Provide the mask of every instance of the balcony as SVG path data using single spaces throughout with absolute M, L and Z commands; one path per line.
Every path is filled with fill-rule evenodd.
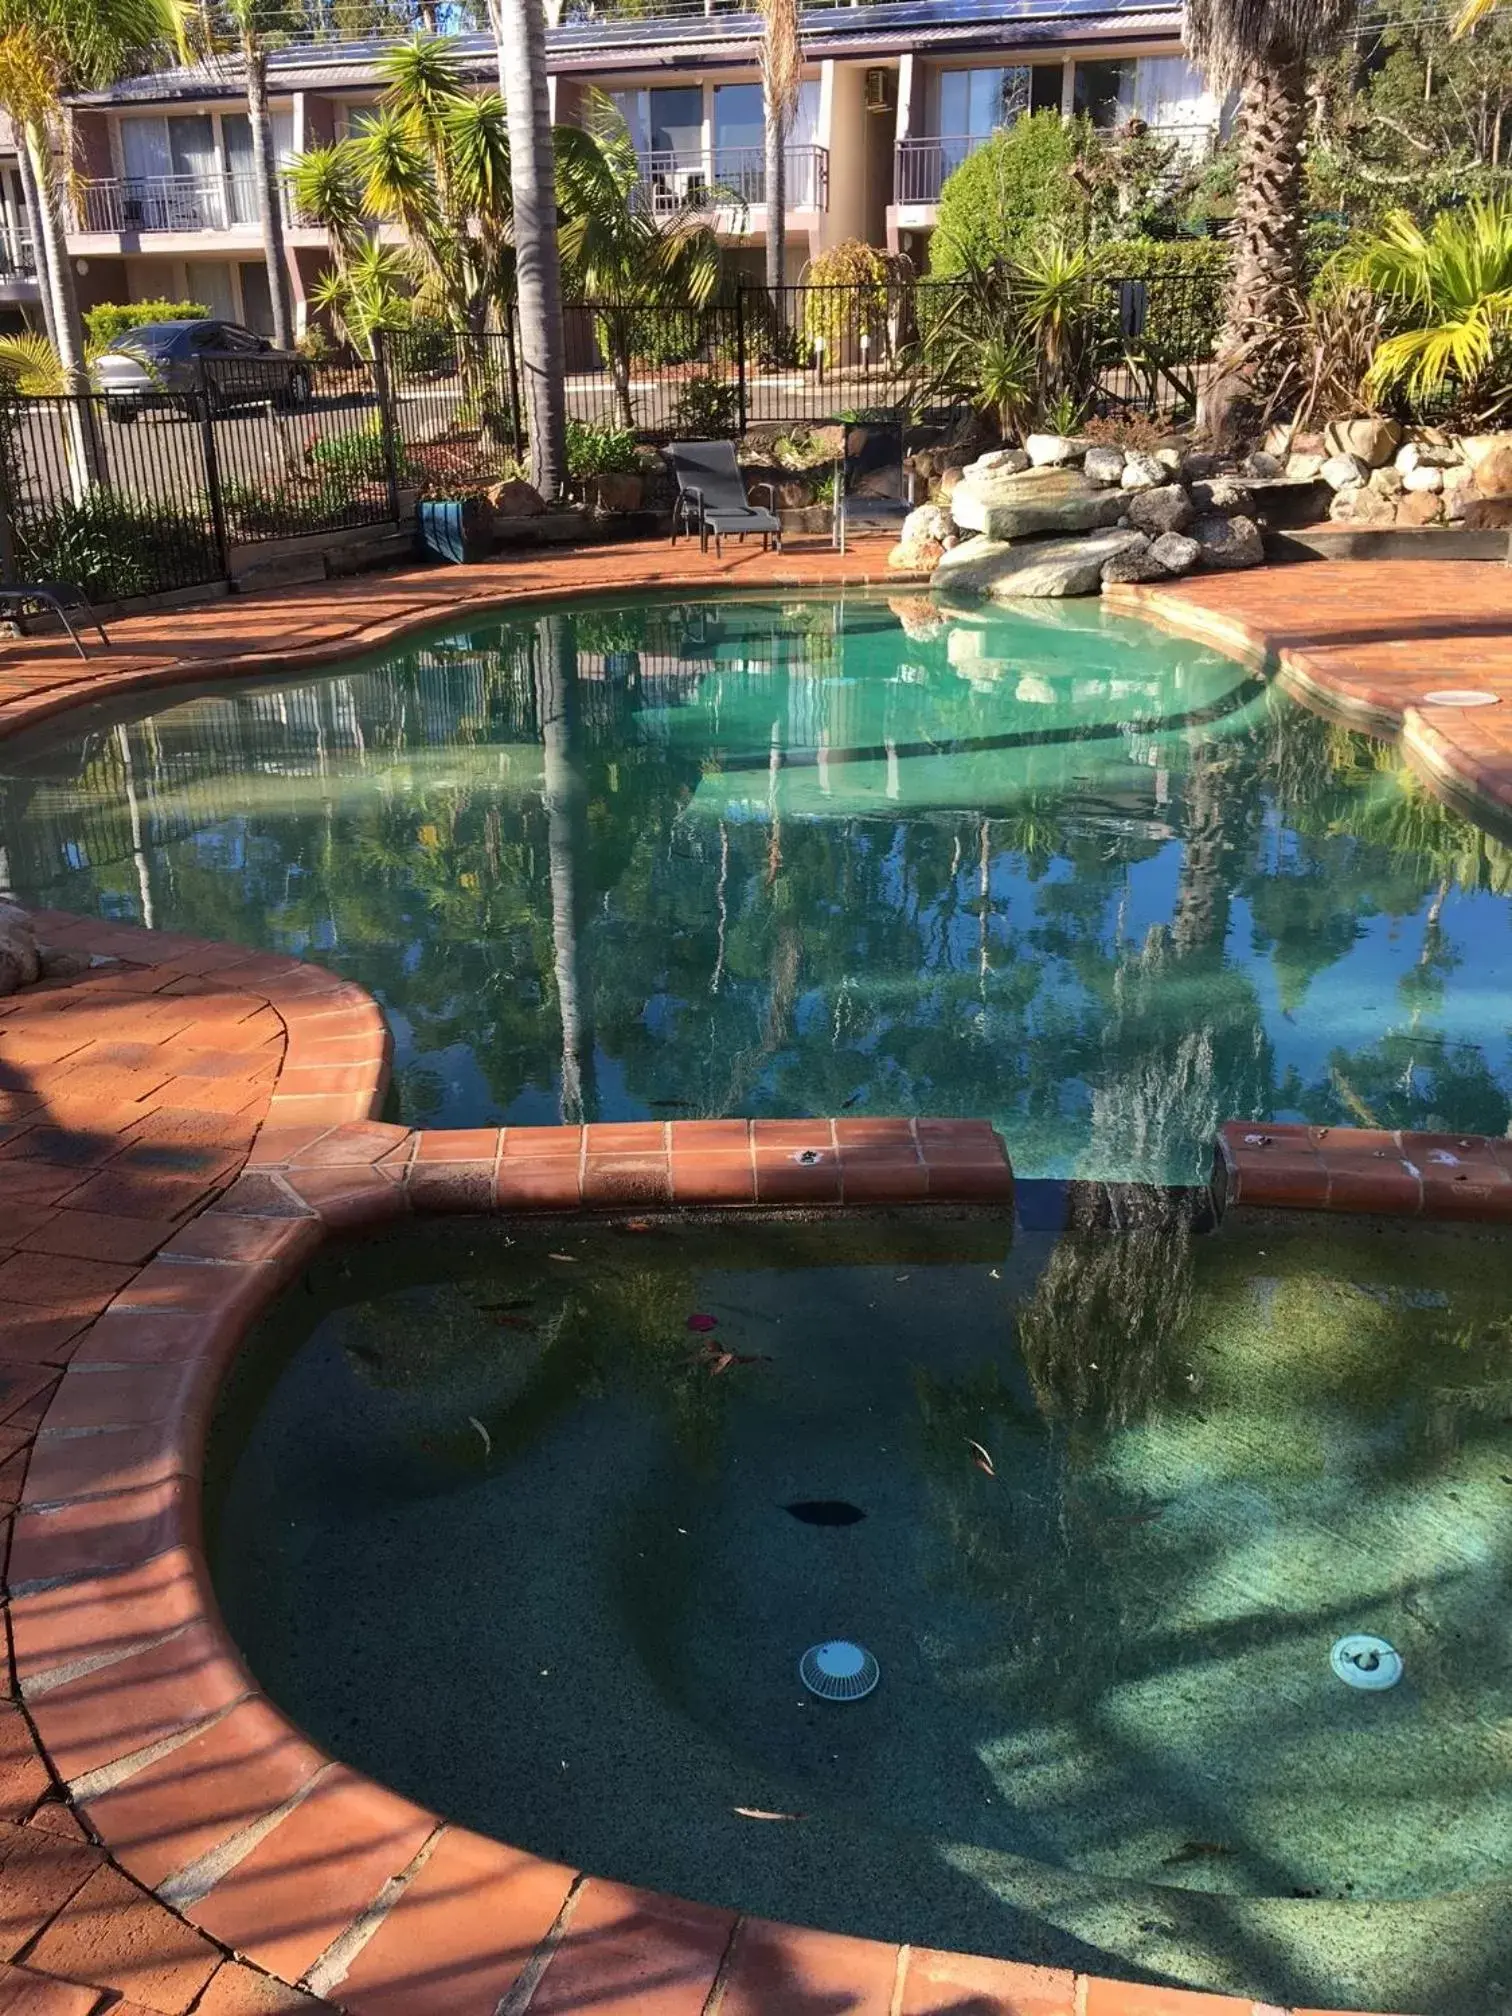
M 715 147 L 710 153 L 702 150 L 653 150 L 640 153 L 641 175 L 636 198 L 640 206 L 658 217 L 672 214 L 685 205 L 708 209 L 755 209 L 766 204 L 766 161 L 763 147 Z M 806 144 L 786 148 L 786 210 L 826 210 L 828 205 L 829 156 L 827 148 Z
M 96 179 L 82 183 L 75 196 L 72 228 L 79 233 L 135 234 L 150 233 L 221 233 L 237 229 L 256 230 L 261 220 L 257 177 L 247 170 L 223 174 L 194 174 Z M 294 223 L 287 188 L 283 203 L 285 223 Z
M 34 244 L 29 235 L 19 234 L 6 227 L 0 226 L 0 279 L 35 279 L 37 270 Z
M 971 135 L 909 137 L 896 144 L 894 205 L 901 206 L 937 205 L 944 180 L 993 135 L 980 133 Z M 1145 123 L 1147 132 L 1173 145 L 1176 151 L 1173 167 L 1178 168 L 1203 160 L 1212 149 L 1218 129 L 1210 122 Z

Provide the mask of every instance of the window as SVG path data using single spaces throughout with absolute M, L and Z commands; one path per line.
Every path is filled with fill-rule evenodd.
M 1137 69 L 1137 59 L 1125 58 L 1078 64 L 1075 71 L 1074 108 L 1076 114 L 1086 116 L 1094 127 L 1109 129 L 1117 127 L 1134 112 Z
M 251 126 L 247 114 L 222 114 L 222 138 L 226 158 L 229 222 L 240 225 L 253 225 L 259 222 L 261 214 L 253 152 Z M 274 112 L 271 119 L 273 145 L 276 164 L 281 169 L 288 165 L 294 154 L 292 112 Z
M 651 89 L 648 93 L 650 144 L 653 151 L 697 155 L 701 154 L 703 141 L 703 96 L 701 86 Z
M 939 78 L 938 132 L 943 136 L 985 139 L 994 131 L 1012 124 L 1015 118 L 1029 107 L 1031 74 L 1028 67 L 995 67 L 941 72 Z
M 1075 111 L 1088 117 L 1095 127 L 1115 128 L 1134 116 L 1159 129 L 1208 128 L 1218 120 L 1218 107 L 1200 72 L 1182 56 L 1126 58 L 1078 65 L 1075 76 Z
M 764 109 L 762 88 L 758 83 L 717 86 L 714 93 L 714 137 L 716 150 L 759 148 L 764 147 Z

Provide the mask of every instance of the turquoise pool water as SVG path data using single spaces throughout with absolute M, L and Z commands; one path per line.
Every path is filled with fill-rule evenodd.
M 402 1117 L 434 1125 L 588 1118 L 915 1112 L 987 1116 L 1003 1129 L 1023 1173 L 1190 1181 L 1203 1173 L 1215 1124 L 1230 1116 L 1504 1131 L 1511 1111 L 1512 854 L 1419 792 L 1388 750 L 1316 720 L 1228 659 L 1084 604 L 946 617 L 924 598 L 844 595 L 798 599 L 651 599 L 451 627 L 316 679 L 223 687 L 80 716 L 3 755 L 3 828 L 12 880 L 24 898 L 313 956 L 372 989 L 394 1026 Z

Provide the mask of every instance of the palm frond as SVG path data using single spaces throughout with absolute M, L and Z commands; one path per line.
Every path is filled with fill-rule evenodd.
M 1332 50 L 1355 14 L 1355 0 L 1185 0 L 1183 39 L 1193 58 L 1215 89 L 1225 90 L 1239 82 L 1250 65 L 1272 67 L 1302 63 Z
M 67 393 L 71 388 L 57 352 L 47 337 L 39 333 L 25 333 L 0 337 L 0 386 L 26 397 L 56 396 Z

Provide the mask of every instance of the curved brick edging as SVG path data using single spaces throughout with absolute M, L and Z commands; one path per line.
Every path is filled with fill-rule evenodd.
M 1372 563 L 1326 562 L 1299 568 L 1199 577 L 1175 585 L 1122 585 L 1104 590 L 1105 604 L 1211 646 L 1276 677 L 1293 695 L 1314 710 L 1398 742 L 1405 759 L 1431 789 L 1504 828 L 1512 818 L 1512 568 L 1469 562 Z M 1498 703 L 1469 710 L 1424 705 L 1427 693 L 1455 686 L 1492 691 Z
M 1238 2016 L 1248 2002 L 868 1941 L 771 1923 L 589 1877 L 455 1827 L 324 1757 L 260 1693 L 225 1635 L 201 1550 L 197 1492 L 206 1428 L 217 1387 L 256 1314 L 293 1278 L 328 1233 L 436 1212 L 932 1199 L 1011 1200 L 1013 1179 L 999 1139 L 984 1123 L 682 1123 L 426 1134 L 372 1122 L 289 1130 L 260 1142 L 250 1169 L 135 1279 L 95 1327 L 100 1357 L 69 1367 L 39 1437 L 39 1478 L 16 1522 L 13 1627 L 19 1687 L 60 1777 L 117 1863 L 216 1942 L 361 2016 L 492 2016 L 506 1996 L 511 2011 L 762 2012 L 945 2016 L 968 1994 L 1002 2016 Z

